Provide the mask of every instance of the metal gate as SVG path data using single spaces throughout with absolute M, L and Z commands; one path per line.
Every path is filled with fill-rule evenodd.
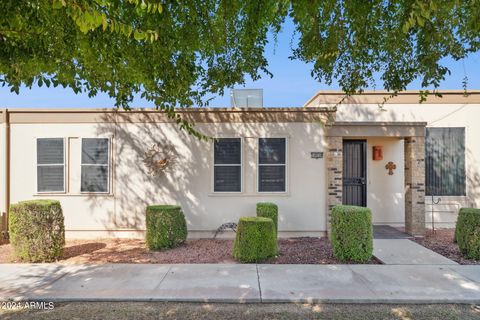
M 365 140 L 343 140 L 343 204 L 348 205 L 353 205 L 366 207 L 366 191 L 367 193 L 366 184 L 366 157 L 367 149 Z

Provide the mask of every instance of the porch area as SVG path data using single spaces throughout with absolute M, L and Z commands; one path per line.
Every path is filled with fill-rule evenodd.
M 330 231 L 330 216 L 331 210 L 334 206 L 343 204 L 369 207 L 372 211 L 373 223 L 379 225 L 392 225 L 396 227 L 404 227 L 406 233 L 412 236 L 424 236 L 425 229 L 425 122 L 337 122 L 327 130 L 326 168 L 327 172 L 327 230 Z
M 373 228 L 373 238 L 376 239 L 407 239 L 412 238 L 412 236 L 398 229 L 388 225 L 374 225 Z

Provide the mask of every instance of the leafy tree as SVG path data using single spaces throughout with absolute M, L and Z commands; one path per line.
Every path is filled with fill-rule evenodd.
M 442 80 L 450 74 L 450 70 L 439 62 L 447 56 L 459 61 L 469 54 L 479 50 L 480 40 L 480 0 L 401 0 L 395 1 L 373 0 L 365 1 L 339 0 L 292 1 L 292 9 L 290 13 L 295 22 L 300 35 L 298 47 L 294 49 L 293 57 L 305 61 L 314 63 L 312 76 L 329 84 L 336 78 L 341 87 L 348 95 L 374 85 L 374 74 L 380 74 L 385 89 L 396 93 L 406 89 L 407 85 L 416 79 L 421 79 L 422 87 L 438 88 Z M 429 92 L 426 90 L 421 93 L 421 102 Z M 467 78 L 462 82 L 466 92 Z
M 104 0 L 13 0 L 0 2 L 0 83 L 11 87 L 11 91 L 18 92 L 21 83 L 30 88 L 34 84 L 70 87 L 76 92 L 88 92 L 89 96 L 94 96 L 99 92 L 105 92 L 115 99 L 116 105 L 127 109 L 135 94 L 155 103 L 158 108 L 165 111 L 190 133 L 197 134 L 192 125 L 173 112 L 175 106 L 205 105 L 204 97 L 208 93 L 223 93 L 224 88 L 244 81 L 245 74 L 257 80 L 262 72 L 268 73 L 264 52 L 268 31 L 278 32 L 287 12 L 288 2 L 266 1 L 186 1 L 181 4 L 177 1 Z
M 458 60 L 480 49 L 480 0 L 402 0 L 396 1 L 374 0 L 276 0 L 188 0 L 184 1 L 150 0 L 7 0 L 0 3 L 0 84 L 9 86 L 12 92 L 18 92 L 21 84 L 71 87 L 76 92 L 87 92 L 91 97 L 102 91 L 115 99 L 117 107 L 128 108 L 135 94 L 155 103 L 157 108 L 164 111 L 190 133 L 197 134 L 192 125 L 175 113 L 174 106 L 208 105 L 207 94 L 223 94 L 224 88 L 243 83 L 246 75 L 255 80 L 263 74 L 271 76 L 264 53 L 268 33 L 277 34 L 288 15 L 294 22 L 300 39 L 293 49 L 292 58 L 313 63 L 312 77 L 329 84 L 336 78 L 342 89 L 349 95 L 374 84 L 374 74 L 380 74 L 383 86 L 394 94 L 405 89 L 414 79 L 422 78 L 422 86 L 437 88 L 441 80 L 451 72 L 439 63 L 443 57 L 451 57 Z

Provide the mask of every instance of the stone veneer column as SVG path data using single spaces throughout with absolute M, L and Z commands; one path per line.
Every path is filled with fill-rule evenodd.
M 405 139 L 405 231 L 409 234 L 416 236 L 423 236 L 425 233 L 425 137 L 409 137 Z
M 327 178 L 327 205 L 328 209 L 327 216 L 327 231 L 330 235 L 330 219 L 331 209 L 336 205 L 341 205 L 342 201 L 343 185 L 342 181 L 343 177 L 343 141 L 342 137 L 327 137 L 328 150 L 326 154 Z

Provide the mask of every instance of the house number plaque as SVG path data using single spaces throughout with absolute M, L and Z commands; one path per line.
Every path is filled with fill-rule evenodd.
M 311 152 L 311 158 L 314 159 L 322 159 L 323 157 L 323 152 Z

